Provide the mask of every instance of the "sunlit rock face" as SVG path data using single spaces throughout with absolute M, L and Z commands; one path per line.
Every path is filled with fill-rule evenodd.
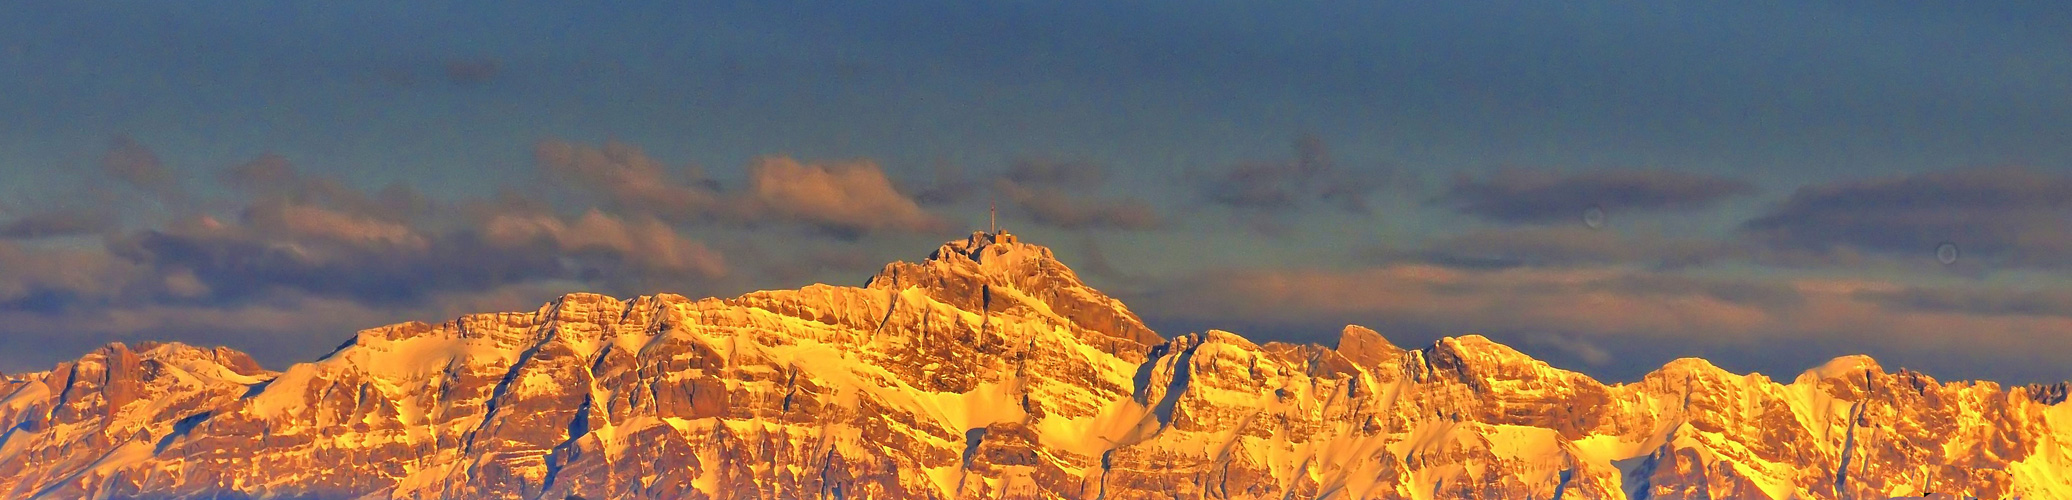
M 1605 385 L 1471 334 L 1406 351 L 1365 327 L 1346 327 L 1334 346 L 1259 343 L 1219 330 L 1162 339 L 1119 302 L 1082 284 L 1048 249 L 981 233 L 944 246 L 923 262 L 890 264 L 863 288 L 818 285 L 721 299 L 568 295 L 533 312 L 470 315 L 439 325 L 410 323 L 367 330 L 319 361 L 266 372 L 240 352 L 175 344 L 111 345 L 45 372 L 0 376 L 0 498 L 888 498 L 1865 499 L 1898 496 L 2072 498 L 2072 410 L 2062 385 L 2006 388 L 1990 383 L 1946 383 L 1859 357 L 1842 357 L 1787 382 L 1726 372 L 1700 359 L 1678 360 L 1632 384 Z

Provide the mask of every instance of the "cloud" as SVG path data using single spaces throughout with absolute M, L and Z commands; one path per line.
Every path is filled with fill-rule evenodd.
M 556 140 L 544 140 L 535 145 L 535 158 L 554 180 L 566 182 L 573 190 L 601 196 L 608 207 L 620 211 L 655 215 L 671 221 L 684 222 L 712 219 L 724 207 L 717 185 L 694 168 L 678 175 L 651 158 L 637 147 L 619 142 L 606 142 L 601 147 Z
M 492 248 L 513 249 L 537 246 L 556 254 L 568 256 L 604 256 L 616 264 L 626 266 L 629 275 L 695 276 L 720 277 L 728 272 L 722 255 L 698 242 L 681 237 L 674 228 L 656 219 L 647 217 L 625 220 L 592 209 L 571 222 L 546 214 L 521 215 L 503 214 L 491 218 L 481 228 L 482 237 Z
M 148 340 L 170 340 L 160 336 L 178 337 L 211 330 L 245 333 L 267 333 L 292 332 L 329 327 L 336 333 L 348 333 L 355 329 L 368 327 L 367 319 L 389 316 L 381 311 L 353 301 L 295 295 L 279 297 L 268 301 L 224 305 L 147 303 L 119 305 L 58 315 L 1 314 L 17 332 L 60 333 L 67 329 L 122 337 L 149 335 Z
M 1108 182 L 1108 172 L 1096 164 L 1075 162 L 1023 161 L 1015 164 L 994 181 L 993 189 L 1036 223 L 1066 229 L 1117 229 L 1136 230 L 1153 229 L 1163 225 L 1163 219 L 1150 205 L 1133 198 L 1105 199 L 1082 194 L 1099 190 Z
M 501 62 L 495 59 L 481 58 L 479 59 L 455 59 L 447 61 L 444 66 L 444 73 L 450 82 L 460 85 L 479 85 L 495 79 L 501 72 L 502 66 Z
M 947 205 L 960 203 L 990 193 L 989 201 L 1004 202 L 1003 215 L 1009 217 L 1022 216 L 1034 224 L 1070 230 L 1098 229 L 1141 230 L 1160 228 L 1165 224 L 1164 217 L 1148 203 L 1133 197 L 1103 196 L 1099 194 L 1110 182 L 1110 174 L 1106 168 L 1091 162 L 1026 159 L 1013 163 L 1005 169 L 978 180 L 968 179 L 958 169 L 938 167 L 934 182 L 917 190 L 914 199 L 925 205 Z
M 1106 253 L 1093 238 L 1084 238 L 1080 246 L 1080 260 L 1077 267 L 1093 275 L 1105 278 L 1120 280 L 1131 278 L 1128 274 L 1124 272 L 1107 257 Z
M 933 231 L 945 224 L 896 189 L 880 168 L 869 162 L 802 163 L 785 157 L 766 157 L 748 166 L 745 187 L 730 193 L 695 172 L 670 171 L 629 145 L 611 144 L 595 147 L 548 141 L 536 148 L 541 166 L 560 182 L 478 199 L 433 200 L 404 184 L 367 189 L 330 176 L 303 172 L 282 155 L 266 154 L 219 172 L 228 198 L 171 206 L 148 227 L 117 231 L 111 218 L 85 209 L 26 212 L 0 222 L 0 313 L 13 333 L 122 335 L 160 324 L 165 335 L 228 339 L 233 332 L 307 331 L 281 320 L 301 312 L 360 316 L 354 327 L 426 312 L 438 304 L 474 304 L 522 296 L 543 300 L 561 292 L 587 290 L 622 295 L 663 292 L 696 294 L 742 285 L 725 255 L 690 234 L 699 224 L 720 223 L 713 231 L 741 230 L 766 222 L 800 223 L 846 234 L 882 231 Z M 176 185 L 148 149 L 126 142 L 111 157 L 106 174 L 142 188 L 169 192 Z M 861 267 L 857 252 L 806 255 L 828 269 Z M 97 247 L 82 241 L 15 243 L 19 240 L 88 233 L 104 234 Z
M 1332 159 L 1320 139 L 1306 135 L 1294 142 L 1294 157 L 1288 160 L 1238 163 L 1211 175 L 1197 187 L 1208 202 L 1239 209 L 1262 211 L 1282 211 L 1300 208 L 1313 200 L 1331 204 L 1350 212 L 1363 213 L 1370 211 L 1367 198 L 1373 191 L 1401 183 L 1393 169 L 1377 168 L 1360 170 L 1342 169 Z
M 1586 364 L 1592 366 L 1604 366 L 1610 363 L 1614 358 L 1613 354 L 1586 338 L 1576 334 L 1548 334 L 1532 335 L 1525 338 L 1528 345 L 1555 349 L 1574 357 Z
M 899 191 L 878 165 L 863 161 L 809 163 L 769 156 L 746 166 L 744 186 L 728 192 L 693 169 L 667 169 L 634 147 L 613 143 L 595 147 L 546 140 L 534 151 L 552 183 L 519 185 L 490 197 L 435 200 L 401 183 L 369 189 L 329 176 L 300 170 L 285 157 L 267 153 L 216 174 L 223 198 L 188 201 L 176 178 L 146 147 L 120 139 L 102 174 L 145 192 L 174 199 L 146 227 L 119 230 L 111 213 L 72 209 L 14 212 L 0 223 L 0 311 L 0 352 L 31 338 L 50 346 L 85 338 L 96 343 L 127 335 L 218 342 L 283 353 L 313 345 L 306 335 L 336 335 L 389 321 L 439 318 L 458 313 L 527 308 L 571 290 L 595 291 L 623 296 L 662 292 L 704 294 L 748 286 L 723 253 L 692 236 L 700 226 L 734 234 L 771 222 L 805 224 L 841 234 L 936 231 L 946 224 Z M 880 262 L 854 250 L 799 253 L 815 269 L 868 268 Z M 771 276 L 774 259 L 751 258 L 749 270 Z M 19 241 L 99 233 L 100 241 Z M 0 355 L 0 364 L 20 363 L 21 356 Z
M 1893 309 L 1916 312 L 1991 315 L 2072 317 L 2072 291 L 2060 290 L 2022 290 L 2003 287 L 1957 288 L 1904 287 L 1896 289 L 1882 289 L 1866 290 L 1858 293 L 1859 298 Z
M 1022 160 L 1014 163 L 1001 177 L 1005 180 L 1018 184 L 1085 189 L 1098 188 L 1105 184 L 1110 176 L 1107 170 L 1100 165 L 1088 162 L 1043 160 Z
M 217 178 L 223 184 L 252 198 L 254 206 L 267 204 L 320 206 L 348 214 L 396 222 L 404 221 L 426 214 L 434 208 L 431 200 L 415 189 L 399 183 L 390 184 L 372 193 L 352 186 L 337 178 L 303 173 L 294 167 L 286 158 L 276 154 L 268 153 L 224 171 Z
M 868 161 L 857 161 L 807 164 L 782 155 L 759 158 L 748 167 L 748 201 L 753 203 L 757 213 L 808 223 L 841 234 L 857 234 L 876 231 L 939 232 L 947 227 L 947 222 L 921 208 L 916 201 L 899 192 L 876 164 Z
M 56 311 L 90 303 L 105 303 L 125 295 L 147 275 L 141 268 L 98 251 L 69 248 L 37 248 L 0 240 L 0 268 L 7 271 L 0 274 L 0 310 Z
M 996 183 L 996 189 L 1037 223 L 1065 229 L 1118 229 L 1135 230 L 1154 229 L 1163 226 L 1163 220 L 1149 205 L 1137 200 L 1104 200 L 1083 198 L 1057 188 L 1029 188 L 1003 180 Z
M 1574 226 L 1499 228 L 1442 236 L 1420 247 L 1405 249 L 1383 247 L 1365 250 L 1362 257 L 1377 263 L 1418 262 L 1465 268 L 1496 269 L 1519 267 L 1569 267 L 1615 265 L 1635 265 L 1658 269 L 1674 269 L 1704 265 L 1727 259 L 1748 257 L 1750 252 L 1739 243 L 1705 239 L 1664 237 L 1660 235 L 1591 229 L 1578 225 Z
M 552 177 L 583 193 L 599 196 L 613 212 L 655 216 L 672 223 L 727 222 L 747 224 L 765 221 L 800 222 L 846 236 L 878 231 L 935 232 L 947 227 L 947 222 L 922 208 L 916 200 L 900 192 L 877 164 L 866 161 L 804 163 L 786 156 L 759 157 L 746 167 L 747 187 L 739 192 L 727 192 L 697 169 L 691 168 L 680 176 L 633 146 L 611 141 L 600 147 L 551 140 L 538 143 L 534 155 Z
M 229 187 L 250 192 L 272 192 L 295 191 L 303 189 L 309 183 L 284 156 L 271 153 L 265 153 L 252 160 L 229 168 L 218 175 L 218 180 Z
M 1864 180 L 1844 181 L 1802 187 L 1775 209 L 1743 223 L 1740 229 L 1753 240 L 1778 250 L 1820 254 L 1857 251 L 1914 257 L 1932 263 L 1937 247 L 1946 241 L 1960 247 L 1963 260 L 2019 267 L 2060 267 L 2072 263 L 2072 200 L 2072 177 L 2023 168 L 2010 167 L 1943 171 Z
M 229 222 L 206 214 L 187 217 L 176 223 L 114 236 L 107 241 L 107 253 L 169 277 L 167 291 L 184 290 L 188 299 L 232 303 L 262 300 L 283 291 L 376 304 L 402 304 L 438 294 L 480 290 L 541 281 L 560 281 L 600 285 L 615 293 L 651 292 L 662 286 L 683 290 L 727 274 L 721 254 L 681 234 L 676 228 L 649 214 L 623 216 L 592 210 L 571 219 L 556 215 L 549 204 L 508 193 L 492 200 L 462 203 L 459 210 L 441 210 L 415 190 L 395 184 L 370 193 L 331 177 L 303 174 L 278 155 L 265 155 L 224 172 L 222 182 L 251 198 Z
M 49 210 L 24 215 L 0 222 L 0 239 L 25 240 L 91 234 L 111 229 L 115 226 L 114 218 L 105 212 L 86 210 Z
M 1207 198 L 1213 203 L 1242 208 L 1282 209 L 1294 207 L 1299 196 L 1291 185 L 1301 178 L 1301 170 L 1290 169 L 1288 165 L 1272 163 L 1247 163 L 1232 166 L 1204 188 Z
M 932 183 L 917 185 L 911 191 L 916 202 L 925 206 L 949 205 L 959 203 L 981 192 L 982 184 L 978 181 L 967 177 L 962 168 L 950 163 L 937 163 L 934 168 Z
M 593 211 L 571 221 L 547 214 L 503 214 L 444 231 L 389 223 L 309 206 L 288 206 L 278 209 L 256 207 L 238 224 L 203 218 L 184 225 L 136 232 L 109 242 L 112 254 L 166 273 L 191 273 L 198 286 L 209 290 L 209 299 L 230 302 L 258 300 L 282 290 L 381 304 L 408 303 L 438 292 L 477 290 L 544 280 L 597 283 L 616 293 L 652 293 L 658 287 L 681 290 L 727 273 L 723 257 L 652 217 L 629 221 Z
M 697 293 L 729 272 L 724 257 L 653 217 L 622 218 L 593 210 L 572 218 L 525 210 L 526 204 L 512 203 L 458 211 L 462 216 L 452 220 L 416 219 L 397 221 L 271 198 L 252 203 L 231 222 L 197 214 L 166 225 L 110 236 L 103 247 L 33 246 L 0 241 L 0 308 L 0 353 L 9 345 L 35 343 L 42 348 L 0 356 L 0 364 L 47 363 L 64 354 L 51 351 L 56 344 L 86 349 L 92 344 L 129 336 L 233 344 L 274 362 L 307 355 L 355 329 L 409 319 L 440 320 L 459 313 L 530 308 L 567 291 L 592 290 L 621 295 L 662 292 Z
M 32 311 L 0 309 L 0 322 L 9 326 L 0 339 L 0 370 L 46 370 L 59 361 L 72 358 L 110 341 L 180 341 L 198 345 L 231 345 L 254 356 L 270 368 L 279 369 L 289 362 L 311 360 L 358 329 L 380 324 L 417 318 L 411 314 L 369 307 L 347 300 L 284 296 L 271 301 L 225 305 L 178 303 L 149 303 L 117 304 L 61 311 Z
M 436 281 L 451 281 L 451 271 L 424 267 L 424 252 L 394 253 L 318 240 L 289 237 L 270 237 L 248 226 L 202 218 L 178 228 L 147 229 L 109 240 L 110 253 L 165 273 L 191 273 L 199 285 L 209 290 L 210 299 L 235 302 L 260 299 L 282 290 L 299 290 L 320 295 L 347 296 L 372 302 L 396 302 L 416 299 Z
M 1597 207 L 1613 217 L 1630 212 L 1697 209 L 1709 207 L 1726 199 L 1754 193 L 1753 187 L 1744 181 L 1712 176 L 1663 170 L 1601 170 L 1569 175 L 1511 169 L 1506 169 L 1481 179 L 1467 176 L 1457 177 L 1448 192 L 1432 201 L 1436 204 L 1451 206 L 1457 212 L 1497 222 L 1519 224 L 1539 224 L 1580 220 L 1588 208 Z
M 111 148 L 102 159 L 102 171 L 112 177 L 153 196 L 163 203 L 183 203 L 187 196 L 178 178 L 173 171 L 166 167 L 154 151 L 126 135 L 116 137 L 112 142 Z
M 315 206 L 275 201 L 265 201 L 246 208 L 242 217 L 252 230 L 284 239 L 306 241 L 318 241 L 378 252 L 422 252 L 431 244 L 430 237 L 420 233 L 408 224 Z
M 280 369 L 290 362 L 310 361 L 360 329 L 406 321 L 446 321 L 463 314 L 499 311 L 530 310 L 566 292 L 567 288 L 510 287 L 436 294 L 417 302 L 399 305 L 373 305 L 345 298 L 316 296 L 288 291 L 263 300 L 231 303 L 156 301 L 123 302 L 53 311 L 0 308 L 0 323 L 8 326 L 0 338 L 0 370 L 14 371 L 47 369 L 60 360 L 69 359 L 109 341 L 180 341 L 200 345 L 229 345 L 251 354 L 269 368 Z

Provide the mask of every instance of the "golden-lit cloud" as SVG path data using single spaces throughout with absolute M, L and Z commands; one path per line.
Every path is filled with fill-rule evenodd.
M 650 215 L 675 223 L 723 222 L 737 224 L 788 222 L 804 224 L 846 235 L 885 231 L 904 232 L 936 232 L 948 227 L 944 220 L 921 207 L 913 197 L 901 192 L 876 163 L 864 160 L 828 162 L 802 162 L 787 156 L 769 156 L 756 159 L 745 167 L 746 185 L 738 190 L 727 190 L 695 168 L 672 169 L 660 163 L 635 146 L 610 141 L 598 147 L 549 139 L 535 147 L 535 157 L 555 181 L 602 198 L 606 208 L 622 213 Z
M 758 213 L 808 223 L 838 232 L 855 233 L 878 231 L 937 232 L 946 229 L 947 222 L 923 209 L 913 199 L 898 191 L 877 164 L 866 161 L 803 163 L 784 155 L 759 158 L 749 166 L 747 196 Z

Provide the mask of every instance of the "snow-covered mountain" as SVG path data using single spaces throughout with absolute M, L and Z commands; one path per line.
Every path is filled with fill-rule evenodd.
M 1788 381 L 1728 373 L 1700 359 L 1678 359 L 1634 384 L 1606 385 L 1471 334 L 1406 351 L 1365 327 L 1347 326 L 1334 346 L 1257 343 L 1221 330 L 1162 339 L 1119 302 L 1083 284 L 1045 248 L 984 232 L 942 246 L 923 263 L 890 263 L 863 288 L 820 285 L 730 298 L 565 296 L 535 311 L 468 315 L 443 324 L 408 323 L 367 330 L 319 361 L 268 372 L 239 352 L 175 344 L 111 345 L 46 372 L 6 375 L 0 386 L 0 498 L 1185 498 L 1600 499 L 1619 498 L 1856 499 L 1936 493 L 1993 498 L 2072 499 L 2072 414 L 2064 386 L 2005 387 L 1989 382 L 1944 383 L 1911 371 L 1888 372 L 1868 357 L 1841 357 Z

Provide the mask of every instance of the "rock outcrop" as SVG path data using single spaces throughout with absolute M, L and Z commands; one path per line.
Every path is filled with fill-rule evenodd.
M 1606 385 L 1471 334 L 1405 350 L 1365 327 L 1347 326 L 1334 346 L 1257 343 L 1221 330 L 1162 339 L 1119 302 L 1083 284 L 1045 248 L 979 233 L 945 245 L 922 263 L 892 263 L 862 288 L 819 285 L 719 299 L 569 295 L 531 312 L 468 315 L 444 324 L 409 323 L 366 330 L 325 358 L 272 373 L 236 351 L 173 344 L 111 345 L 45 372 L 7 375 L 0 388 L 0 498 L 905 498 L 1850 499 L 1949 494 L 1987 498 L 2072 498 L 2072 414 L 2063 385 L 2007 388 L 1988 382 L 1947 383 L 1860 357 L 1839 358 L 1787 382 L 1729 373 L 1699 359 L 1677 360 L 1633 384 Z

